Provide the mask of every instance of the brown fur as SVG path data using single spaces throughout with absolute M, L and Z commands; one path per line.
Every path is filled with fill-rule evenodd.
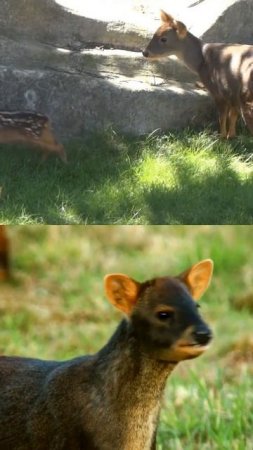
M 208 44 L 204 43 L 199 39 L 186 30 L 186 26 L 162 10 L 161 15 L 162 24 L 157 30 L 152 39 L 143 53 L 146 58 L 153 59 L 157 59 L 174 54 L 180 59 L 193 71 L 198 75 L 201 81 L 214 99 L 219 113 L 220 131 L 221 136 L 225 138 L 233 138 L 236 134 L 236 123 L 240 113 L 252 134 L 253 132 L 253 46 L 248 45 L 230 44 Z
M 196 357 L 205 351 L 211 338 L 211 332 L 199 314 L 195 302 L 203 293 L 208 286 L 212 273 L 212 264 L 209 259 L 195 265 L 190 269 L 177 277 L 163 277 L 140 283 L 122 274 L 108 275 L 105 279 L 105 288 L 109 301 L 126 315 L 109 341 L 99 352 L 91 356 L 84 356 L 68 361 L 62 362 L 10 357 L 0 357 L 0 450 L 113 450 L 156 450 L 156 433 L 164 388 L 168 376 L 179 361 Z
M 49 120 L 45 115 L 27 112 L 0 112 L 0 143 L 23 143 L 40 148 L 43 153 L 43 161 L 47 158 L 50 153 L 54 153 L 58 155 L 63 162 L 67 162 L 66 154 L 63 145 L 57 142 L 52 130 Z
M 9 245 L 9 240 L 7 235 L 6 228 L 4 225 L 0 225 L 0 280 L 4 281 L 9 279 L 10 277 L 10 271 L 9 252 L 10 252 Z

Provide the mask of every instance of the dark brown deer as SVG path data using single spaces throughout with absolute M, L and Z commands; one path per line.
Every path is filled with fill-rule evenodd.
M 162 277 L 140 283 L 122 274 L 113 274 L 105 276 L 105 290 L 109 301 L 126 315 L 109 341 L 97 354 L 62 362 L 0 356 L 0 450 L 113 450 L 156 450 L 156 433 L 162 398 L 167 378 L 173 369 L 180 361 L 197 357 L 206 350 L 211 339 L 211 331 L 201 317 L 196 302 L 208 287 L 211 278 L 213 263 L 209 260 L 203 260 L 177 277 Z
M 58 155 L 63 162 L 67 163 L 66 154 L 63 145 L 57 142 L 52 130 L 51 125 L 47 116 L 41 114 L 30 112 L 4 112 L 0 111 L 0 143 L 22 143 L 37 147 L 41 149 L 43 153 L 43 161 L 47 158 L 50 153 L 54 153 Z
M 225 138 L 233 138 L 236 134 L 236 123 L 240 113 L 252 134 L 253 132 L 253 46 L 248 45 L 213 43 L 205 43 L 190 33 L 182 22 L 176 20 L 170 15 L 161 10 L 161 15 L 162 25 L 158 28 L 143 54 L 147 59 L 157 59 L 171 55 L 175 55 L 184 62 L 187 67 L 198 75 L 201 81 L 214 99 L 219 113 L 220 131 L 221 136 Z
M 4 225 L 0 225 L 0 281 L 5 281 L 9 279 L 10 279 L 10 266 L 9 255 L 10 251 L 9 247 L 9 240 L 7 235 L 6 228 Z

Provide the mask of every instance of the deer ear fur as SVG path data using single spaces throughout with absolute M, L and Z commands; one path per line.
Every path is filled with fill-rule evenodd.
M 173 28 L 175 28 L 180 39 L 184 39 L 185 38 L 187 33 L 187 29 L 185 25 L 182 22 L 178 21 L 174 21 Z
M 170 25 L 174 22 L 174 18 L 170 15 L 165 12 L 166 11 L 160 10 L 160 18 L 163 23 Z
M 176 21 L 172 16 L 165 12 L 166 11 L 161 10 L 160 13 L 160 17 L 162 22 L 173 28 L 177 31 L 178 37 L 181 39 L 185 38 L 185 37 L 187 33 L 187 29 L 185 25 L 181 22 L 180 21 Z
M 209 259 L 206 259 L 194 265 L 189 269 L 181 274 L 177 277 L 186 285 L 192 295 L 193 299 L 198 300 L 203 294 L 208 287 L 210 283 L 212 277 L 213 269 L 213 261 Z
M 122 274 L 110 274 L 105 276 L 104 281 L 104 285 L 106 294 L 109 301 L 117 308 L 128 315 L 131 314 L 133 307 L 137 303 L 140 284 L 126 275 Z

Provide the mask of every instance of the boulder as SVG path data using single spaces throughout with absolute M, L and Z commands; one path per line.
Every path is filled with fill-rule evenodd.
M 149 63 L 142 57 L 141 52 L 159 24 L 159 13 L 157 1 L 151 0 L 93 0 L 89 5 L 81 0 L 2 0 L 0 22 L 0 110 L 18 110 L 27 109 L 44 113 L 50 117 L 59 135 L 66 138 L 79 137 L 87 130 L 101 130 L 109 126 L 126 133 L 139 134 L 149 133 L 158 128 L 165 130 L 206 123 L 213 114 L 212 101 L 206 92 L 196 88 L 194 75 L 174 58 L 169 58 L 161 62 Z M 251 20 L 252 0 L 224 0 L 220 3 L 209 0 L 179 0 L 169 12 L 185 22 L 193 33 L 209 41 L 253 42 Z M 166 9 L 166 2 L 161 2 L 161 6 Z

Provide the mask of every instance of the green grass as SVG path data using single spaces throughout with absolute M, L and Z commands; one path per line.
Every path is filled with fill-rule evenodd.
M 231 384 L 223 381 L 223 374 L 217 371 L 216 377 L 211 382 L 207 382 L 203 379 L 199 379 L 198 375 L 190 372 L 189 379 L 183 383 L 173 380 L 167 391 L 168 396 L 173 403 L 173 408 L 164 409 L 161 416 L 161 419 L 158 449 L 167 450 L 175 449 L 194 450 L 198 449 L 221 450 L 251 450 L 253 442 L 252 434 L 253 420 L 253 395 L 252 391 L 253 383 L 249 376 L 242 376 L 236 390 L 231 389 Z
M 110 131 L 99 134 L 88 134 L 84 139 L 67 144 L 67 151 L 69 164 L 65 166 L 61 161 L 52 157 L 43 165 L 37 152 L 20 147 L 14 147 L 0 146 L 0 222 L 16 224 L 40 223 L 55 224 L 243 224 L 252 224 L 253 210 L 252 193 L 253 189 L 252 138 L 244 135 L 231 142 L 220 141 L 216 134 L 207 131 L 199 133 L 189 130 L 182 132 L 159 136 L 154 134 L 141 138 L 132 138 L 120 135 Z
M 252 313 L 249 308 L 235 309 L 231 300 L 253 292 L 252 282 L 253 276 L 253 226 L 106 226 L 67 226 L 61 227 L 39 226 L 10 226 L 8 230 L 12 246 L 12 267 L 14 279 L 11 284 L 2 283 L 0 297 L 0 353 L 28 356 L 50 359 L 64 359 L 96 351 L 106 342 L 122 316 L 106 301 L 103 289 L 103 277 L 106 273 L 115 272 L 126 273 L 139 281 L 165 274 L 176 275 L 201 259 L 211 257 L 215 263 L 214 277 L 210 287 L 201 300 L 201 313 L 214 331 L 213 344 L 205 355 L 192 361 L 182 362 L 168 380 L 158 433 L 158 450 L 251 450 L 253 445 L 253 344 Z

